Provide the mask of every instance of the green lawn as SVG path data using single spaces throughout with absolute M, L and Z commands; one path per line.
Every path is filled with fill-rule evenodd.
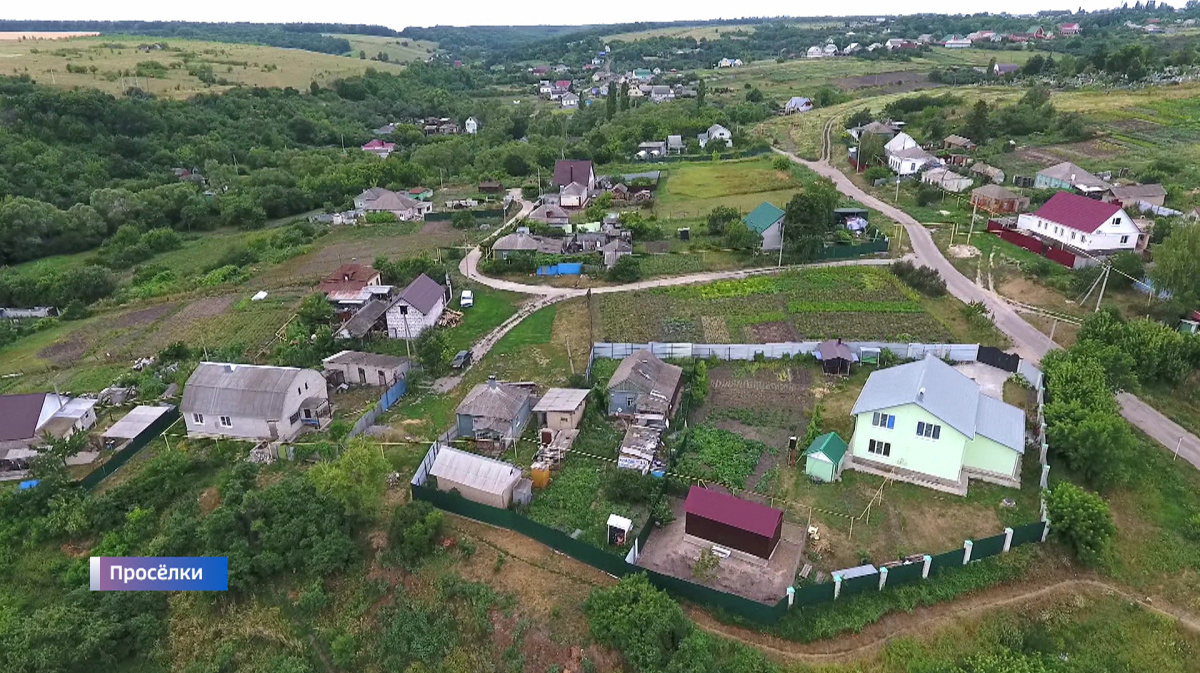
M 797 190 L 816 179 L 816 174 L 799 166 L 783 171 L 774 169 L 772 156 L 748 159 L 716 162 L 683 162 L 672 164 L 656 195 L 655 212 L 660 218 L 702 217 L 718 205 L 733 206 L 747 213 L 765 200 L 782 207 Z
M 463 313 L 463 319 L 461 324 L 451 329 L 448 334 L 448 347 L 454 352 L 465 350 L 516 313 L 518 305 L 525 299 L 522 295 L 495 290 L 475 283 L 464 283 L 460 282 L 455 287 L 456 297 L 452 308 Z M 457 304 L 462 290 L 471 290 L 474 295 L 474 305 L 469 308 L 463 308 Z

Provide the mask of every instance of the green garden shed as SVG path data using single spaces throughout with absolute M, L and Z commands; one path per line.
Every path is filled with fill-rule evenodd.
M 806 460 L 805 472 L 814 479 L 824 482 L 831 482 L 840 478 L 843 461 L 848 449 L 847 443 L 836 433 L 830 432 L 816 438 L 804 453 Z

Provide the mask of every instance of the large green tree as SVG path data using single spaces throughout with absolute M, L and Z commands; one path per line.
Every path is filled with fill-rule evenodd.
M 1152 280 L 1157 288 L 1171 293 L 1174 297 L 1187 305 L 1200 305 L 1200 224 L 1192 224 L 1174 227 L 1162 243 L 1154 247 L 1154 266 L 1150 273 Z

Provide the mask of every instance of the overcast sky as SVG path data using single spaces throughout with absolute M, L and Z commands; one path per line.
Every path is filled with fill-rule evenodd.
M 441 2 L 402 0 L 395 2 L 352 0 L 333 2 L 326 0 L 208 0 L 199 3 L 156 0 L 57 0 L 49 4 L 6 0 L 0 19 L 153 20 L 288 22 L 330 22 L 380 24 L 399 29 L 409 26 L 452 25 L 518 25 L 541 24 L 569 25 L 642 21 L 665 21 L 766 16 L 837 15 L 859 15 L 876 13 L 917 12 L 953 13 L 990 11 L 1020 14 L 1049 9 L 1101 9 L 1119 5 L 1119 0 L 989 0 L 965 3 L 960 0 L 909 0 L 900 3 L 884 0 L 851 0 L 803 3 L 792 0 L 746 0 L 734 3 L 715 0 L 662 1 L 630 0 L 605 0 L 599 3 L 555 0 L 519 0 L 499 3 L 494 0 L 453 0 Z

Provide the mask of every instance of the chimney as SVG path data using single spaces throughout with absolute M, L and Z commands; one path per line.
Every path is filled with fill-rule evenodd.
M 497 389 L 497 381 L 495 375 L 490 375 L 488 378 L 487 384 L 490 389 Z

